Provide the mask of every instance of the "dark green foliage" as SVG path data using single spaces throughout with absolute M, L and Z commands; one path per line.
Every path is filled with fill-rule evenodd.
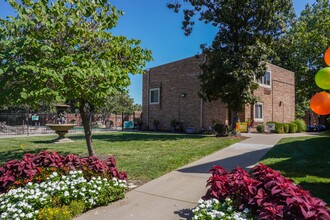
M 213 125 L 212 128 L 216 135 L 219 136 L 228 136 L 229 134 L 229 127 L 226 125 L 221 123 L 217 123 Z
M 259 126 L 258 124 L 256 128 L 258 132 L 259 133 L 264 133 L 265 130 L 265 126 L 263 124 L 259 124 Z
M 187 8 L 183 9 L 184 16 L 183 27 L 186 35 L 191 34 L 194 23 L 193 20 L 194 15 L 198 14 L 200 20 L 206 23 L 211 23 L 218 28 L 218 33 L 210 46 L 202 46 L 203 54 L 207 56 L 207 61 L 202 66 L 203 71 L 199 78 L 201 81 L 201 88 L 200 95 L 205 99 L 210 101 L 219 99 L 226 104 L 231 111 L 237 112 L 241 110 L 244 105 L 257 101 L 252 92 L 259 87 L 254 81 L 255 77 L 260 77 L 264 75 L 265 71 L 264 61 L 271 50 L 271 46 L 274 39 L 278 38 L 288 26 L 294 13 L 293 12 L 291 0 L 232 0 L 222 1 L 204 0 L 200 1 L 190 0 L 180 0 L 172 4 L 167 5 L 177 13 L 181 7 L 180 1 L 188 4 Z
M 289 124 L 287 123 L 283 123 L 284 131 L 285 133 L 289 133 Z
M 283 123 L 275 123 L 275 132 L 279 134 L 283 134 L 284 132 L 284 127 Z
M 275 49 L 278 57 L 272 60 L 271 62 L 294 72 L 295 73 L 296 99 L 296 117 L 300 118 L 304 116 L 309 108 L 309 101 L 313 94 L 322 91 L 315 83 L 315 75 L 321 68 L 325 67 L 325 63 L 323 59 L 324 52 L 330 45 L 330 4 L 328 0 L 317 0 L 311 5 L 307 5 L 285 36 L 276 43 Z
M 237 134 L 236 129 L 233 129 L 231 128 L 227 125 L 221 123 L 217 123 L 212 126 L 212 128 L 213 130 L 216 135 L 221 137 L 226 136 L 236 135 Z
M 298 126 L 294 123 L 289 123 L 289 133 L 296 133 L 298 128 Z
M 303 132 L 304 132 L 308 129 L 307 128 L 305 121 L 301 119 L 298 119 L 292 122 L 293 123 L 297 125 L 297 131 L 298 133 Z

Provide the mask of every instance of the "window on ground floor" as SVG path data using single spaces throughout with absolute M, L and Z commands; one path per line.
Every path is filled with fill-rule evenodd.
M 254 106 L 254 121 L 263 121 L 263 114 L 264 116 L 263 107 L 263 103 L 256 103 Z
M 159 88 L 152 88 L 154 89 L 150 89 L 150 98 L 149 103 L 152 104 L 159 104 L 160 102 L 160 92 Z

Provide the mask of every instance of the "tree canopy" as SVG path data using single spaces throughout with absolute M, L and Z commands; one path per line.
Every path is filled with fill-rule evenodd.
M 303 117 L 309 108 L 309 102 L 311 97 L 316 93 L 322 91 L 315 83 L 315 76 L 318 71 L 326 66 L 323 58 L 325 50 L 330 46 L 330 5 L 328 0 L 317 0 L 312 6 L 307 5 L 285 36 L 277 42 L 275 49 L 277 56 L 272 62 L 290 70 L 295 72 L 296 82 L 296 117 Z
M 48 0 L 8 0 L 9 4 L 16 10 L 18 16 L 0 19 L 0 98 L 3 103 L 36 103 L 43 102 L 52 103 L 69 100 L 74 100 L 78 103 L 83 122 L 88 149 L 90 155 L 94 154 L 90 127 L 89 114 L 95 107 L 103 104 L 105 98 L 113 95 L 122 90 L 130 84 L 130 79 L 128 73 L 136 74 L 143 73 L 143 67 L 151 58 L 151 52 L 140 47 L 140 41 L 122 36 L 115 36 L 109 31 L 116 26 L 119 16 L 124 14 L 106 0 L 58 0 L 54 1 Z
M 212 24 L 218 31 L 211 45 L 208 46 L 202 45 L 203 54 L 207 56 L 207 60 L 202 66 L 203 73 L 200 75 L 201 85 L 200 95 L 205 99 L 210 101 L 219 99 L 226 104 L 231 111 L 241 111 L 245 105 L 257 101 L 252 92 L 259 87 L 255 82 L 255 78 L 259 78 L 265 74 L 265 63 L 262 61 L 267 61 L 267 57 L 272 51 L 272 42 L 280 37 L 288 27 L 294 15 L 291 0 L 231 0 L 225 1 L 203 0 L 199 1 L 191 0 L 183 0 L 168 4 L 168 7 L 174 9 L 175 12 L 179 12 L 183 7 L 184 19 L 182 23 L 182 27 L 187 36 L 192 32 L 194 23 L 194 16 L 197 15 L 199 20 Z

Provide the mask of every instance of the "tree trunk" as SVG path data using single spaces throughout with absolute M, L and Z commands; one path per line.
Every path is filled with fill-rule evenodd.
M 91 119 L 90 121 L 91 116 L 88 112 L 87 108 L 86 103 L 83 99 L 81 102 L 80 100 L 80 105 L 79 107 L 82 121 L 84 129 L 85 137 L 86 142 L 89 156 L 94 156 L 95 154 L 94 148 L 93 145 L 92 136 L 91 123 Z
M 234 129 L 236 128 L 236 124 L 238 121 L 238 113 L 234 111 L 229 110 L 229 118 L 228 116 L 229 120 L 229 124 L 233 130 Z

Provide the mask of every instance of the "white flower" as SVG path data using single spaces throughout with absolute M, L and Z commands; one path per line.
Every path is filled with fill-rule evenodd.
M 33 217 L 33 213 L 28 213 L 27 215 L 26 213 L 26 218 L 31 219 Z
M 65 191 L 64 194 L 65 197 L 69 196 L 69 192 L 67 191 Z

